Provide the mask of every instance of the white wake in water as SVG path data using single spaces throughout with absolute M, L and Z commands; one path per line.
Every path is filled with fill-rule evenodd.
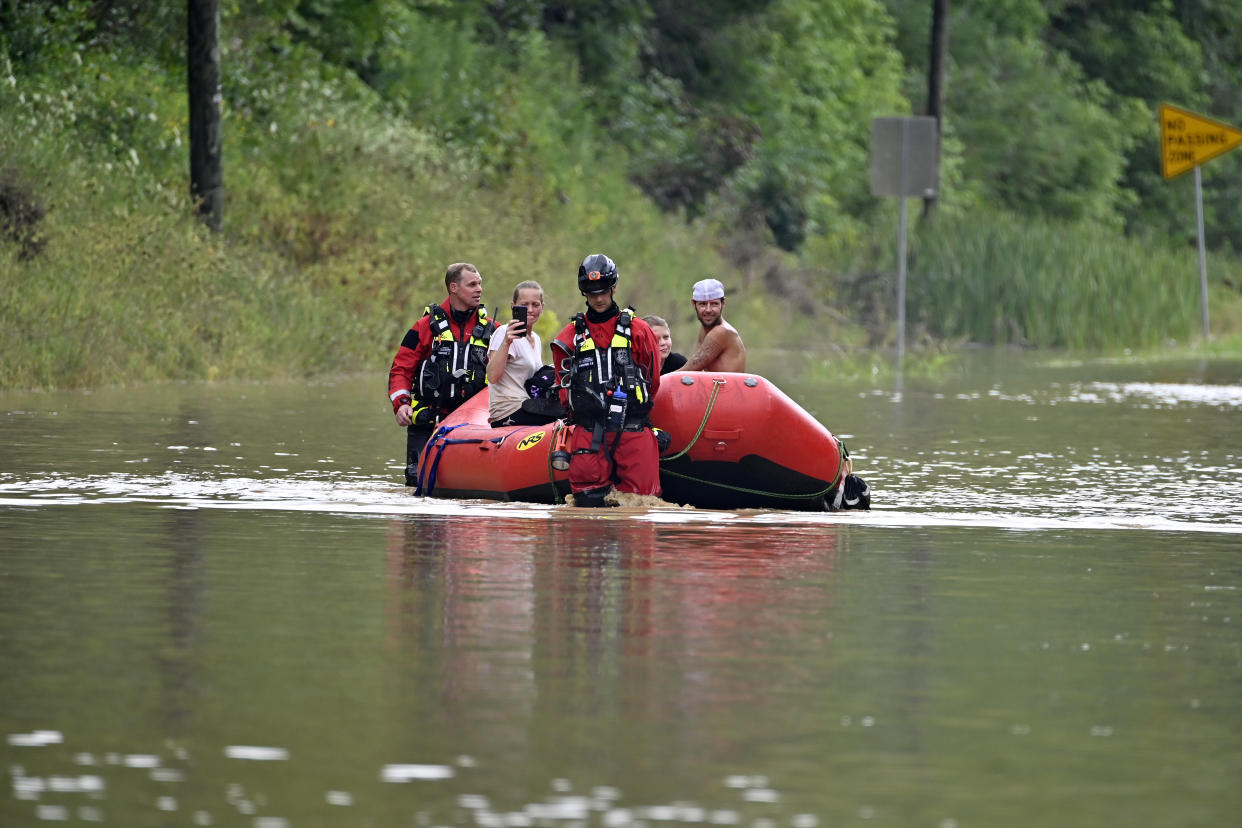
M 311 475 L 287 478 L 224 477 L 211 478 L 171 473 L 151 476 L 120 474 L 81 478 L 53 475 L 26 480 L 0 480 L 0 507 L 38 508 L 145 503 L 159 508 L 291 511 L 380 516 L 413 515 L 452 517 L 503 517 L 525 519 L 608 517 L 666 524 L 683 523 L 826 526 L 843 524 L 882 527 L 980 527 L 1027 531 L 1050 530 L 1132 530 L 1242 534 L 1242 522 L 1219 512 L 1209 518 L 1161 508 L 1156 497 L 1148 505 L 1129 497 L 1123 503 L 1102 495 L 1083 503 L 1081 491 L 1061 505 L 1049 494 L 943 487 L 937 494 L 935 503 L 927 503 L 925 490 L 890 490 L 872 485 L 878 497 L 871 511 L 828 513 L 757 510 L 720 511 L 685 508 L 670 503 L 667 507 L 579 510 L 569 506 L 425 498 L 384 478 Z

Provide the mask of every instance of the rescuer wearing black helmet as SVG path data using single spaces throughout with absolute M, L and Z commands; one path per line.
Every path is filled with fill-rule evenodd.
M 602 506 L 610 489 L 643 495 L 659 495 L 659 449 L 647 417 L 659 385 L 660 356 L 657 340 L 650 327 L 629 308 L 621 309 L 613 300 L 620 273 L 612 259 L 599 253 L 586 256 L 578 270 L 578 285 L 587 302 L 587 312 L 577 314 L 552 342 L 553 361 L 560 381 L 562 401 L 577 424 L 570 443 L 569 479 L 575 503 L 580 506 Z
M 600 293 L 616 286 L 619 276 L 615 263 L 607 256 L 603 254 L 593 254 L 585 258 L 578 271 L 578 287 L 584 296 Z

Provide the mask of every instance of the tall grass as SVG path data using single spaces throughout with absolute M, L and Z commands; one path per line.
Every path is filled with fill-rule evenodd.
M 910 316 L 939 336 L 987 343 L 1094 349 L 1152 346 L 1168 340 L 1184 341 L 1199 324 L 1198 263 L 1194 252 L 1122 236 L 1114 231 L 1089 225 L 1042 222 L 991 213 L 985 217 L 948 218 L 922 227 L 912 241 L 908 288 Z

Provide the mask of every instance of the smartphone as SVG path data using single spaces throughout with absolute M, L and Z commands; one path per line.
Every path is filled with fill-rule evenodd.
M 523 305 L 517 305 L 512 307 L 513 317 L 514 321 L 521 323 L 524 330 L 528 325 L 528 308 Z

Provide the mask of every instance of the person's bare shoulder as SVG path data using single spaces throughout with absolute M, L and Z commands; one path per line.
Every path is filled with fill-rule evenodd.
M 707 337 L 715 337 L 724 341 L 731 343 L 735 342 L 740 343 L 741 339 L 738 331 L 727 321 L 723 321 L 713 328 L 707 333 Z
M 745 348 L 739 333 L 732 325 L 722 320 L 722 324 L 712 329 L 705 339 L 704 345 L 708 339 L 715 338 L 716 354 L 712 362 L 711 369 L 720 371 L 737 372 L 745 371 L 746 357 Z
M 724 323 L 705 332 L 695 351 L 680 370 L 685 371 L 728 371 L 732 372 L 745 370 L 745 352 L 738 331 Z

